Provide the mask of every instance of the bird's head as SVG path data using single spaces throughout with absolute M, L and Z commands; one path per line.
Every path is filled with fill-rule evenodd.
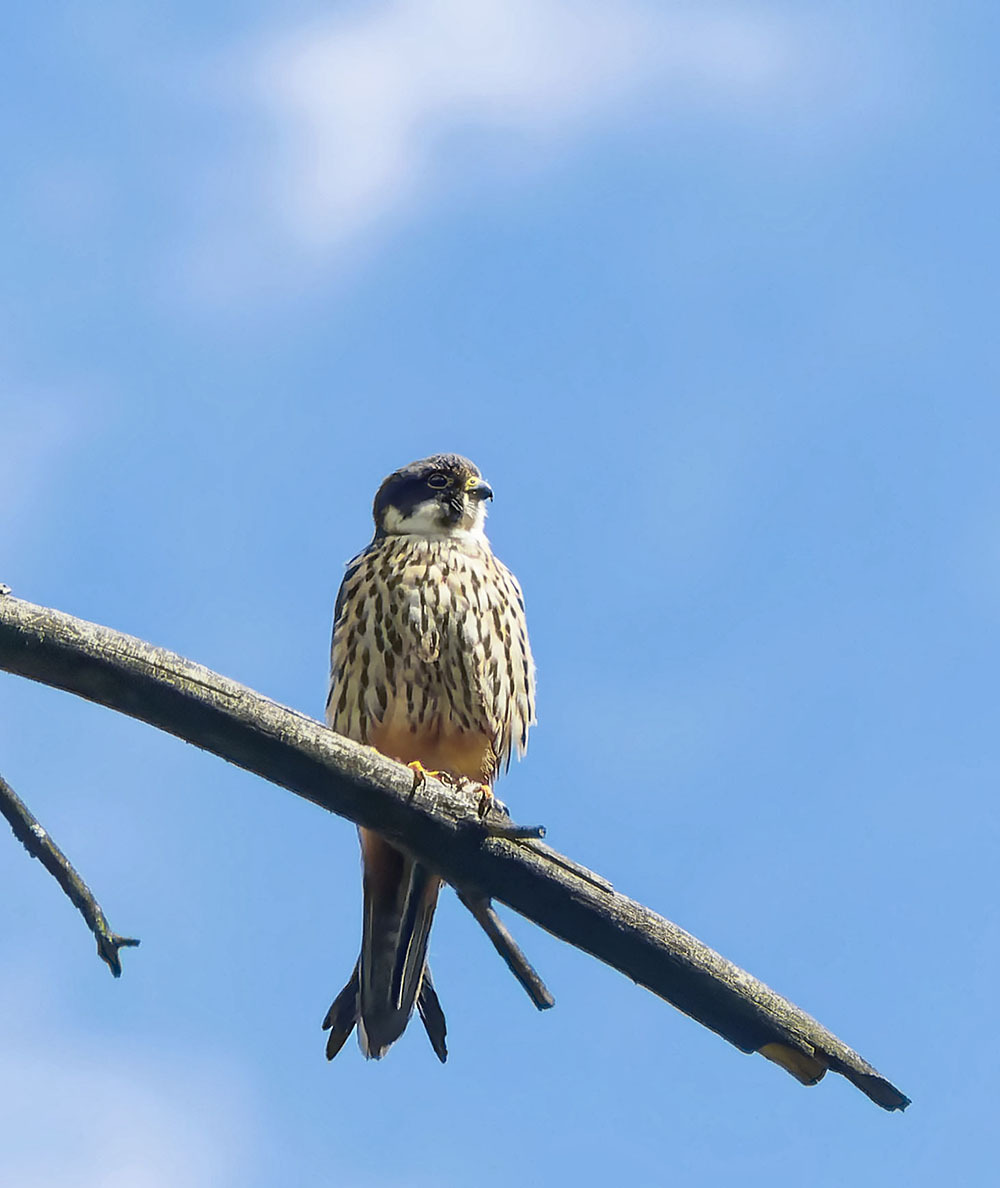
M 486 514 L 486 501 L 492 499 L 493 493 L 472 461 L 455 454 L 439 454 L 412 463 L 392 473 L 382 482 L 375 497 L 373 511 L 377 536 L 394 535 L 410 535 L 431 538 L 466 535 L 482 535 Z

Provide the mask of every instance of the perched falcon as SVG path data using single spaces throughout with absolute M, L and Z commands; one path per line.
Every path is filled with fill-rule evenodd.
M 349 563 L 336 602 L 326 719 L 330 728 L 402 762 L 489 785 L 515 749 L 523 755 L 534 716 L 534 668 L 527 636 L 522 594 L 516 578 L 494 556 L 484 531 L 486 503 L 494 494 L 472 461 L 452 453 L 419 460 L 387 476 L 374 499 L 375 535 L 367 549 Z M 442 879 L 370 830 L 360 828 L 364 902 L 361 953 L 350 981 L 334 1002 L 325 1020 L 328 1059 L 336 1056 L 357 1023 L 363 1055 L 377 1059 L 400 1037 L 416 1004 L 436 1055 L 446 1060 L 445 1021 L 435 993 L 426 957 L 430 930 Z

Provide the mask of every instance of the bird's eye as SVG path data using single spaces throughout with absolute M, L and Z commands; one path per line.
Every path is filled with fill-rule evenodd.
M 442 489 L 450 486 L 450 481 L 445 474 L 438 472 L 429 476 L 427 480 L 427 485 L 436 489 Z

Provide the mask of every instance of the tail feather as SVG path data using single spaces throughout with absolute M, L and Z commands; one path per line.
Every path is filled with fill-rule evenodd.
M 438 877 L 376 835 L 363 829 L 361 836 L 364 864 L 364 911 L 362 949 L 359 964 L 358 1008 L 359 1040 L 366 1057 L 377 1059 L 400 1037 L 419 999 L 424 978 L 428 940 L 441 882 Z M 443 1043 L 443 1026 L 431 1039 L 439 1056 Z M 427 997 L 429 1017 L 435 1019 L 433 986 Z
M 359 961 L 355 965 L 351 978 L 332 1004 L 324 1020 L 322 1028 L 330 1031 L 326 1047 L 326 1056 L 329 1061 L 337 1055 L 353 1031 L 359 1019 Z
M 416 1005 L 434 1052 L 443 1063 L 447 1059 L 446 1024 L 426 960 L 429 935 L 442 881 L 424 866 L 404 855 L 378 836 L 361 830 L 364 865 L 364 912 L 362 950 L 351 977 L 330 1008 L 322 1025 L 329 1033 L 326 1049 L 327 1058 L 333 1060 L 357 1025 L 361 1050 L 367 1058 L 379 1059 L 403 1032 Z
M 447 1058 L 445 1017 L 434 988 L 429 965 L 425 964 L 424 975 L 417 1001 L 417 1007 L 426 1032 L 435 1053 L 443 1064 Z
M 355 966 L 351 978 L 332 1004 L 322 1024 L 322 1029 L 330 1031 L 326 1047 L 326 1058 L 331 1061 L 338 1054 L 360 1020 L 359 979 L 359 961 Z M 429 965 L 425 964 L 424 975 L 417 998 L 417 1009 L 433 1050 L 443 1064 L 447 1059 L 446 1035 L 447 1031 L 446 1020 L 434 987 Z
M 405 1001 L 413 1003 L 417 998 L 426 958 L 429 935 L 441 882 L 426 868 L 414 862 L 404 885 L 405 893 L 399 928 L 399 939 L 392 976 L 392 999 L 399 1009 Z

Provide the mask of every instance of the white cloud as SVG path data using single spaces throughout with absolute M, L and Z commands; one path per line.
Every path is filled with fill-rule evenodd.
M 788 53 L 784 34 L 774 23 L 711 5 L 697 10 L 651 7 L 627 0 L 612 4 L 570 0 L 395 0 L 280 36 L 260 55 L 258 98 L 277 130 L 279 158 L 270 174 L 269 189 L 274 208 L 292 235 L 311 245 L 335 245 L 406 209 L 445 179 L 434 175 L 443 167 L 435 148 L 457 127 L 476 127 L 509 135 L 529 154 L 547 151 L 553 139 L 583 135 L 594 121 L 644 90 L 655 89 L 688 99 L 725 93 L 741 101 L 782 75 Z
M 274 33 L 227 62 L 224 86 L 269 129 L 269 142 L 256 137 L 249 154 L 222 162 L 204 202 L 216 212 L 186 267 L 192 294 L 211 301 L 231 297 L 336 259 L 340 263 L 431 203 L 462 187 L 538 169 L 624 112 L 639 120 L 640 109 L 702 107 L 739 116 L 792 86 L 803 52 L 794 28 L 759 6 L 651 4 L 638 0 L 391 0 L 354 6 L 319 21 Z M 448 146 L 455 134 L 463 134 L 460 152 Z

